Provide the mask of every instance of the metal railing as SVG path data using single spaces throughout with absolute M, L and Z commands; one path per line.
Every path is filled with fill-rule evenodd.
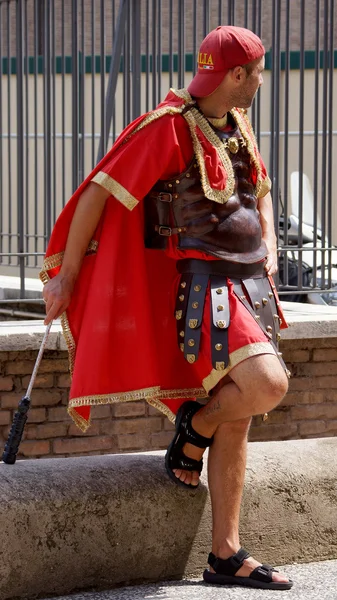
M 307 293 L 302 276 L 303 264 L 309 255 L 312 273 L 310 285 L 319 293 L 322 287 L 332 291 L 337 218 L 334 207 L 337 203 L 337 170 L 333 169 L 337 146 L 337 122 L 333 107 L 333 96 L 336 83 L 337 51 L 335 0 L 273 0 L 104 0 L 0 0 L 0 273 L 21 275 L 21 298 L 25 298 L 25 276 L 36 276 L 55 220 L 70 196 L 126 125 L 141 113 L 152 109 L 162 100 L 169 88 L 186 86 L 196 70 L 196 56 L 200 42 L 208 32 L 219 24 L 233 24 L 250 28 L 260 35 L 266 47 L 265 83 L 251 110 L 251 119 L 272 181 L 277 234 L 280 242 L 282 293 L 290 290 L 302 294 Z M 291 280 L 289 268 L 293 258 L 297 263 L 297 281 Z M 312 230 L 312 249 L 308 249 L 308 225 Z M 288 219 L 295 212 L 296 219 L 288 230 Z

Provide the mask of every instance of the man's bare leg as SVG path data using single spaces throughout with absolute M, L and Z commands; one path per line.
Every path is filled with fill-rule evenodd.
M 214 436 L 214 441 L 209 451 L 208 468 L 208 480 L 212 506 L 212 552 L 216 557 L 224 559 L 228 558 L 237 552 L 241 546 L 239 539 L 239 524 L 240 510 L 246 465 L 247 437 L 251 419 L 247 418 L 221 424 L 217 429 Z M 261 564 L 250 556 L 244 563 L 237 573 L 237 576 L 248 577 L 253 570 Z M 280 573 L 273 573 L 273 581 L 288 582 L 287 578 Z
M 192 425 L 197 432 L 206 437 L 212 437 L 220 424 L 241 419 L 247 419 L 254 415 L 263 414 L 273 409 L 281 400 L 287 391 L 288 380 L 277 358 L 272 355 L 260 355 L 250 358 L 240 363 L 230 371 L 231 382 L 221 388 L 210 400 L 207 405 L 196 413 L 192 420 Z M 179 470 L 174 470 L 175 475 L 187 484 L 197 485 L 199 478 L 198 473 Z M 199 461 L 205 451 L 187 443 L 184 447 L 184 454 Z

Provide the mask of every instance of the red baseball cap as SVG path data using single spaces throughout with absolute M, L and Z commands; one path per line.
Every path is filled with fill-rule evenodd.
M 219 26 L 208 34 L 201 44 L 198 56 L 198 71 L 191 82 L 187 89 L 192 96 L 199 97 L 206 97 L 213 93 L 220 84 L 227 72 L 231 69 L 239 65 L 243 65 L 263 56 L 266 52 L 260 38 L 250 30 L 241 27 L 231 26 Z

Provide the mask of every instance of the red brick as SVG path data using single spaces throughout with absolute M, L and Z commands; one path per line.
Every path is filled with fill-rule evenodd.
M 60 391 L 52 389 L 50 390 L 45 390 L 39 389 L 41 390 L 33 390 L 31 398 L 32 404 L 34 406 L 53 406 L 58 405 L 61 401 L 62 397 Z
M 98 437 L 88 437 L 68 439 L 58 439 L 53 441 L 53 450 L 55 454 L 69 454 L 85 452 L 94 452 L 100 450 L 109 450 L 115 448 L 115 442 L 113 438 L 106 436 L 102 436 Z
M 39 370 L 40 373 L 68 373 L 69 371 L 69 363 L 67 359 L 59 359 L 51 360 L 53 359 L 42 360 Z
M 20 448 L 20 454 L 26 457 L 31 457 L 45 455 L 49 454 L 50 450 L 50 442 L 45 440 L 41 441 L 31 440 L 26 440 L 21 443 Z
M 327 404 L 323 403 L 318 405 L 298 406 L 291 408 L 291 416 L 293 420 L 308 420 L 313 419 L 317 420 L 324 419 L 324 420 L 333 419 L 337 418 L 337 405 L 333 404 Z
M 19 360 L 21 361 L 7 362 L 6 367 L 6 373 L 9 374 L 15 374 L 22 375 L 31 374 L 33 370 L 34 366 L 34 361 L 27 361 Z
M 102 432 L 104 434 L 108 432 L 104 431 L 100 431 L 100 421 L 96 422 L 91 422 L 91 424 L 87 431 L 85 433 L 81 431 L 79 427 L 74 423 L 71 423 L 68 430 L 68 437 L 75 436 L 82 436 L 80 437 L 87 436 L 93 436 L 98 435 Z
M 64 388 L 70 388 L 71 384 L 71 377 L 69 373 L 67 374 L 59 375 L 57 378 L 57 387 Z
M 8 376 L 6 377 L 0 377 L 0 391 L 10 391 L 12 390 L 14 385 L 13 378 Z
M 60 407 L 48 408 L 47 417 L 48 421 L 63 421 L 70 420 L 70 418 L 65 407 L 61 406 Z
M 172 440 L 173 436 L 172 432 L 168 431 L 160 431 L 162 432 L 152 433 L 151 436 L 151 444 L 152 448 L 157 449 L 166 449 Z
M 285 352 L 284 359 L 285 359 L 287 363 L 304 363 L 309 361 L 310 359 L 310 354 L 309 350 L 295 349 L 297 350 L 289 350 Z
M 136 434 L 122 435 L 118 436 L 118 445 L 120 450 L 149 450 L 151 447 L 150 436 L 143 433 L 144 434 Z
M 35 435 L 36 439 L 46 439 L 58 437 L 63 437 L 67 435 L 67 431 L 69 426 L 67 423 L 61 423 L 58 422 L 54 423 L 44 423 L 40 425 L 36 426 Z
M 283 400 L 281 402 L 279 406 L 295 406 L 299 404 L 315 404 L 322 403 L 326 401 L 326 390 L 322 391 L 301 391 L 291 392 L 287 393 Z
M 326 425 L 324 421 L 318 420 L 319 421 L 306 422 L 302 422 L 298 424 L 299 428 L 299 432 L 301 436 L 309 435 L 320 434 L 326 431 Z
M 326 422 L 326 431 L 329 432 L 337 432 L 337 420 L 330 420 Z
M 20 401 L 23 396 L 23 393 L 13 393 L 9 394 L 2 394 L 1 397 L 1 408 L 6 409 L 4 408 L 11 409 L 17 409 L 18 405 Z
M 9 411 L 0 410 L 0 425 L 6 425 L 10 424 L 12 419 L 11 414 L 11 412 Z
M 314 377 L 292 377 L 289 382 L 289 391 L 291 392 L 299 390 L 312 390 L 316 389 L 317 385 L 316 386 L 317 382 Z
M 34 389 L 37 388 L 52 388 L 54 383 L 54 379 L 53 375 L 49 374 L 49 375 L 42 374 L 42 375 L 38 374 L 35 379 L 34 384 Z M 26 390 L 28 386 L 30 381 L 30 376 L 26 376 L 22 377 L 22 387 Z
M 111 406 L 109 405 L 100 405 L 98 406 L 93 406 L 92 409 L 92 414 L 93 418 L 97 419 L 101 419 L 110 418 L 111 420 Z
M 46 420 L 46 409 L 42 408 L 30 408 L 28 414 L 28 423 L 40 423 Z
M 299 364 L 294 365 L 293 370 L 294 375 L 303 376 L 307 376 L 316 377 L 330 375 L 336 375 L 337 371 L 337 363 L 331 362 L 319 362 L 315 363 L 311 363 Z
M 321 362 L 337 361 L 337 349 L 335 348 L 327 348 L 323 349 L 314 349 L 313 354 L 313 361 L 318 362 L 323 361 Z
M 133 401 L 135 402 L 129 401 L 131 402 L 126 402 L 122 403 L 114 404 L 112 408 L 112 412 L 115 417 L 132 417 L 141 416 L 145 415 L 146 407 L 145 402 L 139 402 Z
M 249 434 L 249 440 L 252 441 L 284 440 L 290 439 L 294 439 L 298 438 L 298 433 L 297 424 L 293 423 L 289 423 L 288 425 L 275 424 L 269 425 L 269 426 L 265 423 L 258 427 L 251 427 Z
M 163 414 L 158 409 L 150 405 L 148 405 L 148 415 L 151 416 L 160 416 L 158 415 Z
M 107 434 L 111 435 L 116 434 L 116 435 L 123 434 L 134 434 L 151 432 L 160 431 L 162 428 L 162 421 L 161 417 L 153 417 L 149 418 L 123 419 L 115 419 L 112 421 L 102 422 L 101 427 L 101 432 Z
M 168 431 L 172 431 L 171 432 L 175 430 L 175 424 L 170 421 L 169 419 L 165 418 L 164 421 L 164 430 Z

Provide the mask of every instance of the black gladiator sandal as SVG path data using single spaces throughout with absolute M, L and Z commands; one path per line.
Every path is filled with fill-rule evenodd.
M 290 579 L 287 583 L 272 581 L 272 572 L 279 572 L 268 564 L 263 564 L 254 569 L 248 577 L 236 576 L 237 571 L 241 568 L 244 562 L 250 555 L 243 547 L 239 551 L 228 559 L 222 559 L 218 558 L 212 553 L 209 554 L 208 563 L 215 572 L 214 574 L 207 569 L 203 573 L 204 582 L 216 585 L 232 585 L 249 587 L 262 589 L 283 590 L 288 590 L 294 585 Z
M 169 476 L 176 484 L 186 488 L 191 488 L 196 489 L 199 485 L 186 484 L 174 475 L 173 469 L 179 469 L 189 471 L 197 471 L 200 475 L 203 465 L 203 460 L 197 460 L 187 457 L 182 450 L 185 443 L 189 443 L 203 449 L 208 447 L 213 443 L 213 438 L 207 438 L 197 433 L 192 427 L 191 422 L 193 415 L 204 406 L 195 401 L 186 401 L 179 409 L 176 418 L 175 425 L 176 433 L 166 453 L 165 460 L 165 464 L 166 470 Z

